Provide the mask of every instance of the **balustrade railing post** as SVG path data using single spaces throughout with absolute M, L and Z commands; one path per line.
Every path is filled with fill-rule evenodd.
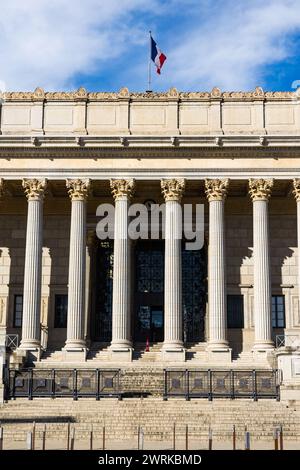
M 42 433 L 42 450 L 44 451 L 46 448 L 46 425 L 45 423 Z
M 33 391 L 33 369 L 30 369 L 29 372 L 29 380 L 28 385 L 29 389 L 28 392 L 28 396 L 29 400 L 32 400 L 33 396 L 32 397 Z
M 3 428 L 0 423 L 0 451 L 3 450 Z
M 122 400 L 122 395 L 120 387 L 120 369 L 118 369 L 117 374 L 117 388 L 118 396 L 118 400 Z
M 256 401 L 257 401 L 257 375 L 256 370 L 254 370 L 252 371 L 253 387 L 253 400 Z
M 168 373 L 167 369 L 164 369 L 164 391 L 163 400 L 165 400 L 166 402 L 168 395 L 168 390 L 167 383 L 168 377 Z
M 277 369 L 274 371 L 275 377 L 275 381 L 276 399 L 278 401 L 280 401 L 280 377 L 279 377 L 282 372 L 282 371 Z
M 190 370 L 186 369 L 185 374 L 186 378 L 185 383 L 186 381 L 186 399 L 188 402 L 190 398 L 189 381 L 189 371 Z
M 230 380 L 231 384 L 230 388 L 231 392 L 231 399 L 234 399 L 235 395 L 234 378 L 234 370 L 231 370 L 230 373 Z
M 78 399 L 77 384 L 77 375 L 78 377 L 77 371 L 78 373 L 77 369 L 74 369 L 73 372 L 73 399 L 76 401 Z
M 280 425 L 279 432 L 279 436 L 280 450 L 284 450 L 283 439 L 283 429 L 282 425 Z
M 99 401 L 100 399 L 100 371 L 97 367 L 96 372 L 96 400 Z
M 212 384 L 212 372 L 209 368 L 208 370 L 208 384 L 209 390 L 208 397 L 209 401 L 212 401 L 213 397 Z
M 51 390 L 51 398 L 54 399 L 55 397 L 56 386 L 55 381 L 55 369 L 52 369 L 52 373 L 51 375 L 52 379 Z

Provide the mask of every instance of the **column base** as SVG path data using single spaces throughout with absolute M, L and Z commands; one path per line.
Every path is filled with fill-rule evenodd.
M 121 346 L 123 347 L 111 345 L 110 348 L 110 360 L 113 362 L 131 362 L 132 360 L 133 352 L 133 348 L 129 346 Z
M 186 356 L 186 352 L 185 348 L 181 345 L 177 343 L 173 344 L 174 343 L 164 343 L 161 352 L 161 356 L 163 361 L 170 362 L 185 362 Z
M 63 361 L 68 362 L 86 362 L 87 350 L 86 348 L 73 347 L 66 345 L 62 350 L 62 355 Z
M 232 359 L 232 350 L 233 349 L 229 348 L 228 343 L 224 342 L 222 343 L 209 343 L 206 350 L 207 354 L 207 360 L 211 362 L 231 363 Z
M 274 348 L 274 343 L 271 341 L 267 341 L 265 342 L 261 341 L 254 343 L 254 344 L 252 349 L 253 353 L 258 353 L 258 354 L 262 353 L 265 354 L 268 352 L 272 351 Z
M 41 346 L 34 346 L 30 344 L 22 343 L 21 342 L 20 346 L 16 350 L 17 354 L 26 358 L 25 361 L 30 363 L 33 362 L 39 362 L 41 358 Z

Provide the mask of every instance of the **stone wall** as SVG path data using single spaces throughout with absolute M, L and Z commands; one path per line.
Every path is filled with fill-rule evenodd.
M 229 330 L 229 338 L 237 349 L 251 350 L 253 339 L 253 263 L 252 240 L 252 205 L 248 197 L 238 198 L 228 197 L 226 205 L 227 294 L 244 294 L 244 330 L 235 329 Z M 62 203 L 47 202 L 44 219 L 44 241 L 42 271 L 42 293 L 41 324 L 48 327 L 48 345 L 52 348 L 58 348 L 64 345 L 66 329 L 54 329 L 54 302 L 55 294 L 67 294 L 70 216 L 67 205 L 68 201 L 65 197 Z M 273 294 L 284 294 L 286 302 L 286 331 L 299 334 L 300 328 L 300 316 L 298 310 L 297 264 L 296 211 L 295 201 L 291 198 L 274 198 L 270 203 L 270 248 L 272 273 L 272 286 Z M 0 325 L 4 331 L 21 334 L 20 329 L 13 328 L 14 294 L 22 294 L 23 289 L 26 225 L 26 205 L 18 206 L 14 212 L 0 215 Z M 87 222 L 95 220 L 91 212 Z M 16 213 L 18 208 L 20 215 Z

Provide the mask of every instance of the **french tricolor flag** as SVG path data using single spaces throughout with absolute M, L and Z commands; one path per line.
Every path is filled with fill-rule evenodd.
M 166 59 L 166 57 L 161 51 L 158 47 L 151 35 L 151 58 L 152 60 L 155 64 L 157 68 L 157 72 L 158 74 L 162 73 L 160 71 Z

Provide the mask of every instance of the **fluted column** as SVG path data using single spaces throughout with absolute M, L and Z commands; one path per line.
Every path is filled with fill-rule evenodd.
M 271 333 L 271 288 L 270 267 L 269 242 L 268 203 L 273 185 L 273 179 L 249 179 L 249 191 L 253 204 L 253 241 L 254 263 L 254 308 L 255 340 L 253 349 L 262 351 L 273 348 L 273 343 Z
M 300 179 L 294 179 L 293 182 L 293 186 L 294 188 L 293 193 L 295 197 L 297 205 L 297 233 L 298 257 L 297 255 L 298 263 L 298 307 L 300 311 Z
M 44 195 L 47 184 L 47 180 L 28 179 L 24 179 L 22 183 L 28 202 L 26 241 L 24 279 L 23 304 L 22 335 L 20 349 L 35 350 L 40 348 L 40 321 L 41 299 L 41 282 L 42 260 L 43 217 L 43 203 Z
M 182 314 L 182 264 L 181 255 L 182 233 L 182 216 L 181 201 L 185 186 L 185 179 L 163 179 L 161 182 L 161 188 L 166 203 L 165 220 L 165 266 L 164 289 L 164 338 L 163 351 L 170 350 L 170 353 L 175 350 L 183 351 Z
M 129 287 L 130 279 L 130 250 L 128 234 L 128 207 L 134 192 L 135 184 L 134 180 L 116 179 L 110 182 L 111 189 L 115 202 L 115 217 L 114 240 L 113 289 L 112 314 L 112 335 L 111 350 L 116 352 L 124 350 L 125 354 L 124 359 L 131 358 L 131 354 L 127 355 L 125 351 L 130 351 L 132 347 L 131 335 L 130 300 L 130 291 Z
M 71 220 L 70 237 L 69 260 L 68 295 L 67 334 L 67 339 L 65 347 L 66 350 L 84 350 L 86 346 L 84 336 L 85 300 L 86 255 L 86 202 L 90 188 L 90 180 L 72 179 L 67 179 L 66 184 L 71 201 Z
M 220 180 L 216 179 L 205 181 L 206 193 L 209 203 L 209 242 L 208 297 L 209 319 L 209 338 L 208 349 L 212 351 L 221 350 L 228 350 L 227 331 L 226 272 L 225 253 L 225 233 L 224 210 L 224 204 L 229 184 L 229 179 Z

